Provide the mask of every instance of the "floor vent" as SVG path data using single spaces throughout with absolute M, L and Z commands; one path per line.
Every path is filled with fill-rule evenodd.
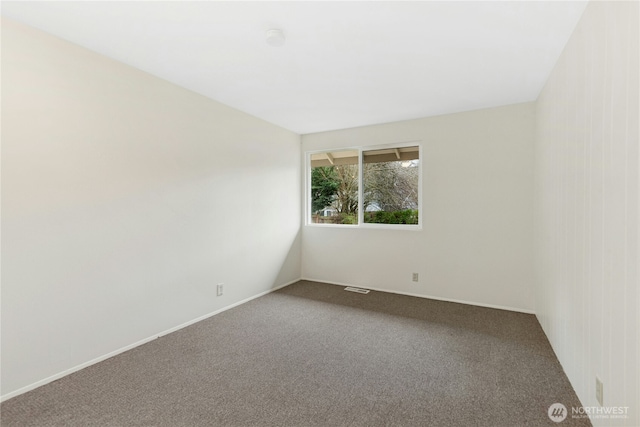
M 367 294 L 371 291 L 367 289 L 358 288 L 354 287 L 346 287 L 344 290 L 348 291 L 353 292 L 364 294 Z

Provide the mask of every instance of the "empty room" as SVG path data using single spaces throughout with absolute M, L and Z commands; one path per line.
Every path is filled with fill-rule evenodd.
M 640 14 L 639 1 L 300 1 L 278 2 L 214 1 L 3 1 L 1 5 L 1 247 L 0 426 L 28 426 L 238 426 L 640 426 Z

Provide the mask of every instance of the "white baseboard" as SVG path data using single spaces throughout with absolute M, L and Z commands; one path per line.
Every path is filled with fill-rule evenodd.
M 1 402 L 20 395 L 73 373 L 132 349 L 206 319 L 220 313 L 248 302 L 254 299 L 258 298 L 302 280 L 317 282 L 340 286 L 351 286 L 368 289 L 375 291 L 390 293 L 463 304 L 531 314 L 535 314 L 534 310 L 528 310 L 504 306 L 473 302 L 461 300 L 418 294 L 364 286 L 323 280 L 303 277 L 286 283 L 224 307 L 174 327 L 116 350 L 41 380 L 1 396 L 0 401 Z
M 132 349 L 201 321 L 220 313 L 243 304 L 260 297 L 297 282 L 302 279 L 297 279 L 284 284 L 224 307 L 179 325 L 116 350 L 88 361 L 76 366 L 53 375 L 11 392 L 4 395 L 0 396 L 0 402 L 7 400 L 52 382 L 68 375 Z
M 461 300 L 428 295 L 405 292 L 379 288 L 347 283 L 335 282 L 323 280 L 303 277 L 301 280 L 311 281 L 315 282 L 348 287 L 349 286 L 372 290 L 381 292 L 397 294 L 415 297 L 463 304 L 483 307 L 503 310 L 528 314 L 536 314 L 534 310 L 523 309 L 506 306 L 497 305 Z

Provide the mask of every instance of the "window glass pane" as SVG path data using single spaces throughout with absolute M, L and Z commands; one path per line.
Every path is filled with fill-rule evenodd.
M 390 149 L 363 151 L 363 197 L 364 223 L 401 224 L 418 224 L 419 190 L 419 146 Z
M 358 208 L 359 152 L 355 150 L 317 153 L 311 155 L 311 223 L 346 224 L 358 224 Z

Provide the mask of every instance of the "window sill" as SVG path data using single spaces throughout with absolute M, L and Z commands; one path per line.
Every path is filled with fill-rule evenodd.
M 422 231 L 422 225 L 414 225 L 392 224 L 367 223 L 361 224 L 326 224 L 310 223 L 306 223 L 305 226 L 315 228 L 336 228 L 355 229 L 378 230 L 391 230 L 414 231 Z

